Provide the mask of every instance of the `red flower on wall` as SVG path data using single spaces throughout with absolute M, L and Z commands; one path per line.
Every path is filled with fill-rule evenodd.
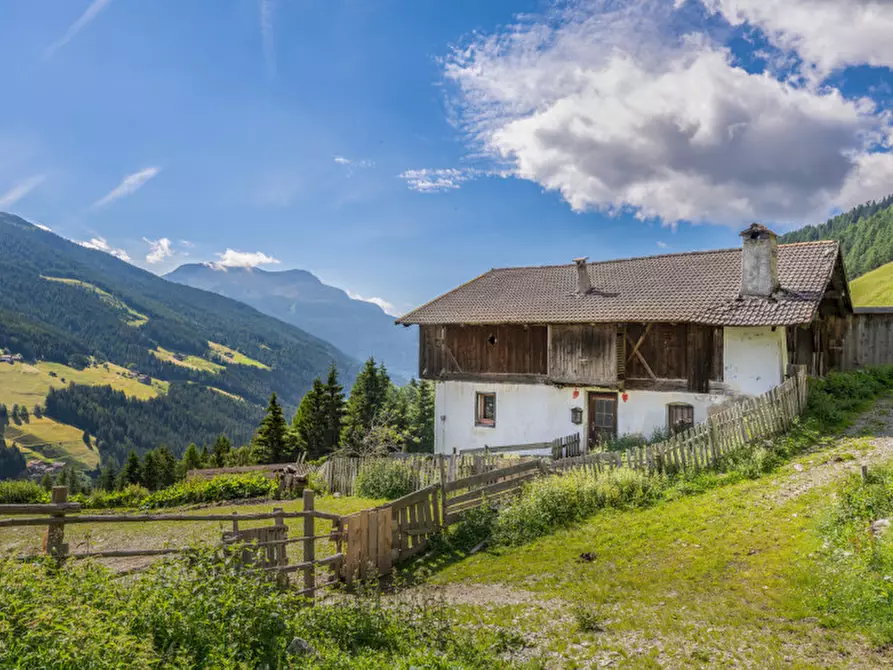
M 574 389 L 573 394 L 573 398 L 576 399 L 579 397 L 580 393 L 579 389 Z
M 621 398 L 623 402 L 627 402 L 628 400 L 628 393 L 624 392 L 623 394 L 622 392 Z

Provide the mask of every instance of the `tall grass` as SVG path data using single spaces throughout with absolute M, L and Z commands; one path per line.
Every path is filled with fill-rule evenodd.
M 149 668 L 241 669 L 254 668 L 376 668 L 383 667 L 490 668 L 508 667 L 510 662 L 498 646 L 499 630 L 464 628 L 437 602 L 390 604 L 379 596 L 363 594 L 307 607 L 295 589 L 280 590 L 271 580 L 233 569 L 213 554 L 197 554 L 191 558 L 162 563 L 141 574 L 124 579 L 95 564 L 80 563 L 57 569 L 46 563 L 0 562 L 0 668 L 40 668 L 50 670 Z
M 355 484 L 356 488 L 356 495 L 364 498 L 393 500 L 413 492 L 413 487 L 410 469 L 407 465 L 396 459 L 382 458 L 365 462 L 358 473 Z
M 893 530 L 872 526 L 872 522 L 893 517 L 893 462 L 871 469 L 864 482 L 859 474 L 853 474 L 839 487 L 836 503 L 819 527 L 825 543 L 819 553 L 821 571 L 812 591 L 813 601 L 823 613 L 827 624 L 854 628 L 866 632 L 879 644 L 893 644 Z

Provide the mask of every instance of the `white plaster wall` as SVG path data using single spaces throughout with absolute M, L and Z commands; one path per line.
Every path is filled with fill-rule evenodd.
M 574 388 L 537 384 L 484 383 L 450 381 L 435 383 L 435 449 L 437 453 L 452 453 L 454 448 L 458 450 L 550 441 L 579 431 L 585 441 L 588 422 L 587 392 L 598 388 L 578 387 L 579 395 L 574 399 Z M 657 429 L 667 427 L 667 404 L 677 402 L 693 404 L 696 422 L 705 421 L 711 406 L 728 401 L 728 396 L 678 392 L 628 391 L 625 402 L 618 393 L 618 434 L 639 433 L 649 436 Z M 496 427 L 476 426 L 474 420 L 476 392 L 496 392 Z M 570 410 L 578 406 L 584 410 L 582 425 L 572 424 Z
M 778 327 L 774 330 L 770 327 L 725 327 L 724 332 L 724 384 L 733 393 L 753 396 L 761 394 L 780 384 L 784 379 L 784 374 L 787 364 L 787 350 L 786 331 L 784 327 Z

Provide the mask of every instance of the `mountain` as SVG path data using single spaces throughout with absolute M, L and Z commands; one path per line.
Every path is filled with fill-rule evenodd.
M 210 291 L 244 302 L 267 314 L 299 327 L 361 360 L 373 355 L 387 366 L 391 372 L 407 378 L 417 375 L 417 334 L 414 330 L 395 327 L 393 317 L 388 315 L 377 305 L 350 297 L 345 291 L 323 283 L 316 276 L 304 270 L 266 271 L 254 268 L 226 268 L 208 264 L 186 264 L 165 276 L 169 280 Z
M 30 384 L 43 380 L 38 392 L 47 392 L 47 415 L 95 436 L 101 455 L 125 456 L 130 447 L 140 451 L 165 442 L 177 452 L 192 440 L 200 444 L 225 431 L 237 444 L 248 440 L 272 391 L 277 392 L 286 406 L 294 408 L 317 375 L 324 375 L 332 361 L 340 370 L 343 382 L 348 385 L 358 370 L 359 363 L 329 343 L 234 300 L 163 279 L 102 252 L 82 247 L 13 215 L 0 213 L 0 346 L 26 360 L 7 369 L 6 378 L 15 371 Z M 148 395 L 142 398 L 129 390 L 139 376 Z M 111 379 L 117 391 L 109 395 L 99 389 Z M 5 393 L 20 393 L 22 384 L 17 381 Z M 0 384 L 0 403 L 5 403 L 4 387 Z
M 893 194 L 879 201 L 872 201 L 854 208 L 847 212 L 832 218 L 823 224 L 815 226 L 810 225 L 779 237 L 779 243 L 801 242 L 832 239 L 840 241 L 844 252 L 845 264 L 849 278 L 854 279 L 893 260 Z

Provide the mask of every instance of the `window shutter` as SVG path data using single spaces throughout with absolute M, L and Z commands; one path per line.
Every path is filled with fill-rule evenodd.
M 626 350 L 626 330 L 624 325 L 619 325 L 617 329 L 616 338 L 616 357 L 617 379 L 620 380 L 625 380 Z

